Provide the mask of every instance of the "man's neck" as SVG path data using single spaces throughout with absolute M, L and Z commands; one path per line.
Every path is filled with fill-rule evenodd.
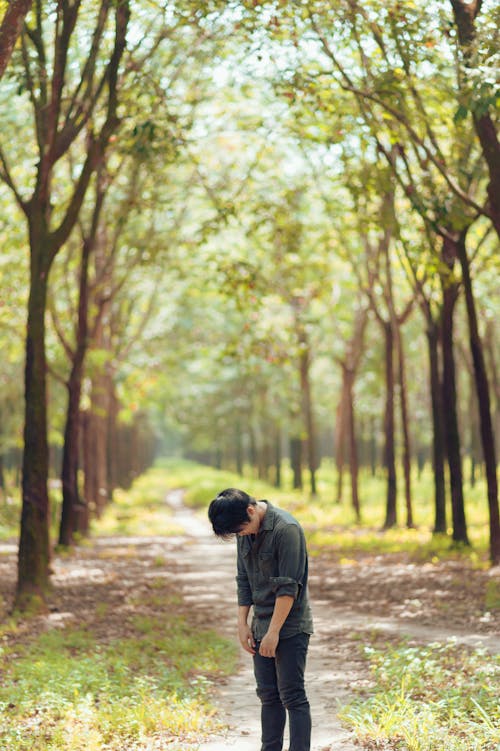
M 261 525 L 268 508 L 266 503 L 263 501 L 258 501 L 257 504 L 257 510 L 259 517 L 259 530 L 260 532 Z

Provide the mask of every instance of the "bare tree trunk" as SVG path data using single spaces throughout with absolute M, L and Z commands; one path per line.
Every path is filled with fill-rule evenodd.
M 370 464 L 371 474 L 374 478 L 376 474 L 377 458 L 377 450 L 376 427 L 376 421 L 374 416 L 370 416 Z
M 282 459 L 281 438 L 281 432 L 279 427 L 277 427 L 276 430 L 274 446 L 275 446 L 275 478 L 274 483 L 275 487 L 280 488 L 282 483 L 281 470 Z
M 474 125 L 488 170 L 489 178 L 487 189 L 489 201 L 489 213 L 496 232 L 500 237 L 500 144 L 495 123 L 488 110 L 472 113 Z M 463 53 L 466 66 L 466 71 L 470 63 L 470 59 L 476 35 L 475 21 L 481 9 L 482 0 L 451 0 L 455 21 L 457 27 L 459 43 Z M 481 81 L 474 85 L 480 86 Z
M 346 439 L 347 416 L 348 402 L 346 375 L 342 367 L 342 377 L 341 398 L 337 408 L 337 415 L 335 433 L 335 460 L 337 472 L 337 480 L 336 503 L 342 503 L 343 485 L 344 455 Z
M 300 437 L 290 437 L 290 458 L 293 475 L 293 488 L 302 490 L 303 486 L 302 471 L 302 441 Z
M 383 528 L 387 529 L 397 525 L 397 508 L 396 504 L 397 490 L 397 484 L 395 460 L 395 427 L 394 404 L 394 375 L 393 352 L 394 348 L 392 323 L 386 322 L 384 327 L 385 343 L 385 359 L 386 393 L 384 428 L 385 437 L 384 460 L 387 476 L 386 515 Z
M 88 323 L 88 273 L 91 244 L 85 241 L 83 245 L 80 274 L 78 318 L 76 337 L 76 347 L 73 357 L 71 370 L 67 385 L 68 393 L 68 402 L 64 441 L 62 472 L 61 476 L 63 497 L 59 537 L 59 545 L 68 546 L 73 543 L 73 536 L 78 524 L 77 519 L 78 513 L 82 513 L 83 502 L 80 496 L 78 486 L 78 476 L 80 437 L 80 402 L 84 361 L 87 345 Z
M 24 20 L 30 9 L 32 4 L 32 0 L 9 0 L 0 28 L 0 79 L 1 79 L 9 62 L 12 53 L 23 26 Z
M 476 310 L 469 265 L 466 249 L 464 232 L 457 244 L 457 251 L 462 271 L 462 279 L 464 288 L 469 327 L 469 337 L 474 369 L 476 391 L 479 405 L 480 427 L 483 455 L 485 463 L 488 494 L 488 502 L 490 529 L 490 558 L 493 564 L 500 563 L 500 516 L 499 512 L 495 441 L 490 405 L 489 387 L 481 340 L 479 334 Z
M 427 334 L 429 357 L 430 383 L 432 412 L 433 440 L 432 448 L 435 502 L 435 509 L 434 534 L 445 534 L 447 530 L 446 515 L 446 499 L 444 465 L 445 454 L 443 412 L 442 387 L 439 372 L 439 340 L 440 336 L 439 327 L 432 320 L 428 320 Z
M 316 438 L 312 404 L 312 397 L 309 370 L 310 370 L 310 356 L 309 349 L 305 349 L 301 354 L 300 359 L 300 377 L 304 418 L 307 436 L 306 442 L 311 494 L 313 496 L 317 495 L 316 476 L 317 463 L 316 446 Z
M 241 425 L 240 421 L 237 421 L 235 427 L 235 457 L 236 473 L 243 477 L 243 455 L 242 434 Z
M 455 304 L 458 297 L 458 285 L 449 278 L 443 278 L 443 306 L 441 334 L 443 357 L 443 399 L 446 446 L 449 469 L 453 527 L 453 541 L 469 544 L 465 515 L 460 440 L 457 412 L 457 400 L 454 357 L 453 350 L 453 319 Z M 455 249 L 447 247 L 445 251 L 449 257 L 455 258 Z M 445 239 L 444 244 L 449 245 Z
M 348 394 L 348 411 L 347 415 L 348 419 L 349 451 L 351 486 L 351 499 L 357 522 L 359 522 L 361 518 L 358 484 L 359 465 L 357 447 L 355 423 L 354 398 L 353 389 L 355 374 L 344 367 L 343 370 L 346 370 L 347 396 Z
M 49 456 L 47 436 L 46 391 L 45 317 L 48 275 L 50 265 L 46 261 L 48 251 L 40 246 L 43 242 L 37 227 L 43 221 L 41 216 L 31 222 L 31 285 L 28 306 L 25 375 L 25 410 L 24 447 L 22 477 L 22 494 L 23 498 L 18 561 L 18 576 L 16 605 L 22 609 L 28 604 L 33 594 L 43 601 L 49 585 L 49 500 L 47 486 Z
M 398 366 L 398 377 L 400 389 L 400 397 L 401 419 L 403 438 L 403 468 L 405 487 L 406 522 L 407 528 L 412 528 L 414 525 L 412 503 L 411 480 L 411 448 L 407 400 L 407 392 L 403 344 L 400 327 L 396 325 L 395 335 Z

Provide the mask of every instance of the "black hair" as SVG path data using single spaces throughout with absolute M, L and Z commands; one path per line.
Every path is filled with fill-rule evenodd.
M 256 505 L 256 500 L 250 496 L 244 491 L 234 488 L 228 488 L 219 493 L 217 497 L 209 504 L 208 514 L 215 534 L 220 537 L 226 539 L 239 532 L 249 520 L 248 509 L 248 505 Z

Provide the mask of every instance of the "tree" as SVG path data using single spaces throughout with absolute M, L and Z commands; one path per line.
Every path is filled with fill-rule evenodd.
M 27 93 L 32 110 L 38 161 L 33 171 L 31 191 L 18 185 L 3 145 L 0 150 L 1 171 L 0 176 L 12 191 L 26 218 L 29 235 L 31 269 L 26 344 L 24 452 L 23 461 L 23 499 L 18 566 L 17 604 L 21 609 L 35 596 L 43 600 L 48 587 L 49 569 L 49 506 L 47 488 L 48 460 L 46 391 L 45 316 L 49 272 L 57 254 L 68 239 L 74 227 L 92 176 L 104 157 L 109 140 L 117 126 L 118 83 L 130 12 L 128 0 L 118 3 L 113 9 L 109 0 L 102 0 L 95 15 L 92 36 L 78 72 L 70 64 L 77 36 L 89 21 L 83 18 L 78 26 L 80 2 L 71 3 L 64 0 L 49 8 L 38 1 L 22 35 L 22 60 L 16 69 L 16 75 Z M 58 163 L 80 140 L 86 131 L 87 142 L 84 156 L 74 174 L 74 181 L 63 203 L 55 207 Z M 112 40 L 109 45 L 102 41 L 110 35 Z M 53 10 L 55 21 L 50 20 Z

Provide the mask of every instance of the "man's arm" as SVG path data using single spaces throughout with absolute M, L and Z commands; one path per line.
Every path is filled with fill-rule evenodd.
M 275 657 L 277 645 L 278 645 L 280 631 L 291 609 L 294 602 L 294 597 L 287 595 L 276 597 L 273 613 L 268 630 L 261 642 L 259 650 L 260 655 L 266 657 Z
M 240 605 L 238 608 L 238 636 L 241 644 L 245 650 L 251 654 L 255 654 L 255 642 L 253 638 L 251 630 L 248 624 L 248 616 L 251 606 L 247 605 Z

